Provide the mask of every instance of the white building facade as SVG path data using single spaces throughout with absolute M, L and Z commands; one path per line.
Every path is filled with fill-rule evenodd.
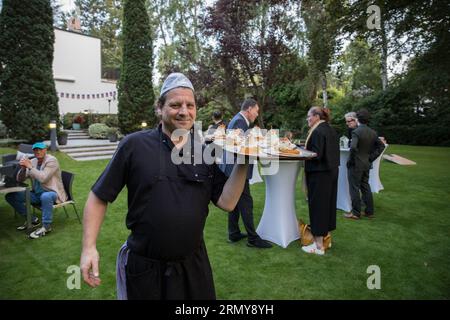
M 89 36 L 76 32 L 63 30 L 55 28 L 54 31 L 55 35 L 53 69 L 53 72 L 58 99 L 59 110 L 60 114 L 89 112 L 90 113 L 106 113 L 117 114 L 117 94 L 116 81 L 101 79 L 101 40 L 95 37 Z

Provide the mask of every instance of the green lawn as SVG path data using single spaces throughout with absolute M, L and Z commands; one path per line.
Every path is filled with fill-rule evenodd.
M 324 257 L 307 255 L 301 251 L 299 242 L 292 242 L 287 249 L 276 246 L 265 251 L 246 247 L 245 241 L 235 244 L 227 244 L 227 224 L 226 213 L 212 206 L 205 231 L 205 238 L 214 274 L 217 295 L 218 299 L 450 299 L 450 169 L 450 148 L 399 146 L 389 146 L 388 153 L 395 153 L 417 162 L 417 166 L 401 166 L 384 161 L 381 165 L 381 180 L 386 190 L 374 195 L 376 215 L 374 220 L 347 221 L 342 218 L 342 212 L 338 211 L 338 228 L 333 234 L 333 246 Z M 7 204 L 4 198 L 0 196 L 0 299 L 115 299 L 115 259 L 117 251 L 128 235 L 124 224 L 127 211 L 125 190 L 114 204 L 110 205 L 97 246 L 101 256 L 101 271 L 102 285 L 94 290 L 83 284 L 80 289 L 67 290 L 66 282 L 70 274 L 66 273 L 68 267 L 79 263 L 82 229 L 70 207 L 68 219 L 61 208 L 54 215 L 53 232 L 46 237 L 36 240 L 28 240 L 24 234 L 14 230 L 22 221 Z M 75 162 L 64 154 L 56 153 L 62 168 L 75 173 L 74 194 L 80 213 L 90 188 L 108 161 Z M 259 221 L 264 205 L 264 184 L 253 185 L 255 224 Z M 368 290 L 366 283 L 369 276 L 366 271 L 369 265 L 378 265 L 381 271 L 381 290 Z M 297 195 L 297 215 L 308 222 L 307 207 L 298 182 Z M 0 155 L 14 150 L 0 148 Z

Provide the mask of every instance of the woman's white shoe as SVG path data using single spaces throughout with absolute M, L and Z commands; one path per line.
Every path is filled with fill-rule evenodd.
M 324 255 L 326 251 L 318 249 L 315 242 L 313 242 L 313 243 L 307 246 L 303 246 L 302 249 L 303 251 L 307 253 L 311 253 L 319 255 Z

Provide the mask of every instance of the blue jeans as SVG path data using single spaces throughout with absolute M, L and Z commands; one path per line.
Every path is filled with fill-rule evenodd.
M 36 204 L 41 206 L 42 212 L 42 220 L 43 224 L 52 224 L 52 216 L 53 206 L 56 200 L 57 196 L 56 192 L 50 191 L 37 194 L 30 191 L 30 198 L 31 204 Z M 6 201 L 21 215 L 26 218 L 25 195 L 24 191 L 20 192 L 8 193 L 5 197 Z M 37 217 L 33 216 L 32 221 Z

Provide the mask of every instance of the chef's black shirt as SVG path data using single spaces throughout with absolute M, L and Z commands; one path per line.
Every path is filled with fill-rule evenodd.
M 197 250 L 203 242 L 203 230 L 208 212 L 208 205 L 211 200 L 216 205 L 222 192 L 226 179 L 224 175 L 218 168 L 216 164 L 184 164 L 174 164 L 171 160 L 171 153 L 174 146 L 170 138 L 163 133 L 160 125 L 157 129 L 142 131 L 128 135 L 121 141 L 115 154 L 92 188 L 97 197 L 106 202 L 113 202 L 125 185 L 128 190 L 128 211 L 126 219 L 127 228 L 132 231 L 128 239 L 128 246 L 132 252 L 154 259 L 169 261 L 183 259 Z M 193 156 L 194 151 L 192 147 L 191 151 Z

